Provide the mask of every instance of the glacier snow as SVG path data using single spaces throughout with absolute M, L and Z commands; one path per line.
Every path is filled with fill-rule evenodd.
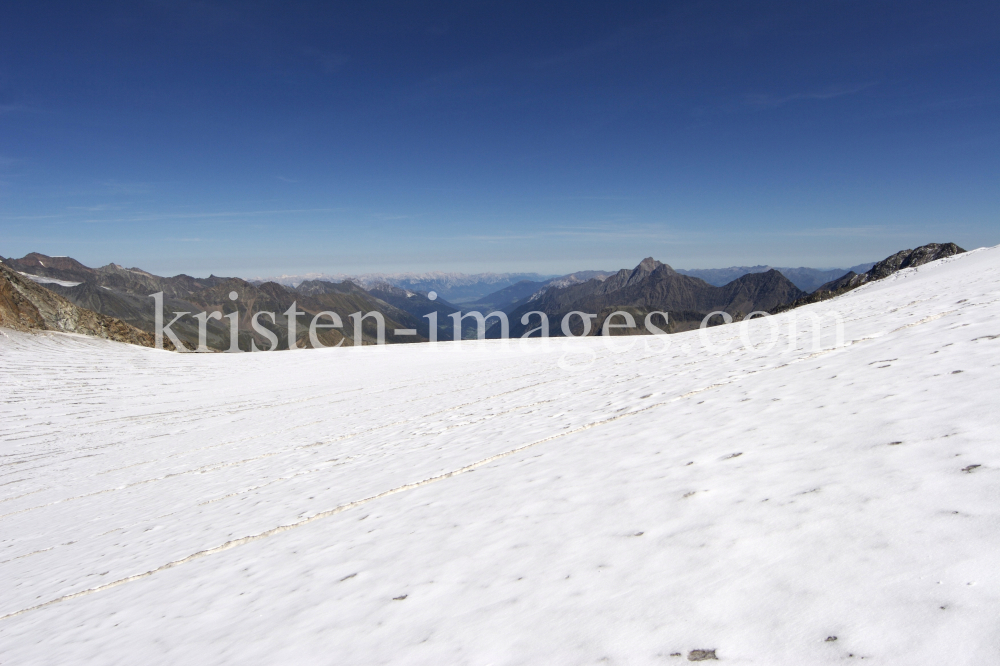
M 482 341 L 235 355 L 180 355 L 62 333 L 0 333 L 0 662 L 14 663 L 667 664 L 713 649 L 720 662 L 736 664 L 983 664 L 1000 662 L 1000 316 L 1000 249 L 990 247 L 904 271 L 835 299 L 766 319 L 712 328 L 701 332 L 615 340 Z M 813 314 L 822 324 L 819 347 L 812 337 Z M 836 346 L 836 316 L 841 317 L 843 344 Z

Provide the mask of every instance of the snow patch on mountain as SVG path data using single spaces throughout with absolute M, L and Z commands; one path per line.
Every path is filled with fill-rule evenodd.
M 82 282 L 75 282 L 40 276 L 18 271 L 19 274 L 39 284 L 55 284 L 66 287 L 73 287 L 78 286 Z

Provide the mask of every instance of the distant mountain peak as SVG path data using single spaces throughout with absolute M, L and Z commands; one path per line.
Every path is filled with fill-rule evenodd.
M 647 257 L 640 262 L 633 271 L 639 271 L 649 273 L 664 265 L 652 257 Z
M 137 274 L 149 277 L 157 277 L 152 274 L 136 267 L 128 268 L 118 264 L 112 263 L 107 264 L 107 265 L 97 268 L 97 272 L 107 274 Z

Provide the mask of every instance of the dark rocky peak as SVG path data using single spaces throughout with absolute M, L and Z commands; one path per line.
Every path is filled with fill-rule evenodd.
M 390 296 L 406 298 L 414 294 L 414 292 L 395 286 L 387 282 L 378 282 L 368 286 L 367 292 L 381 296 Z M 356 286 L 351 283 L 352 286 Z
M 621 290 L 628 284 L 630 279 L 635 271 L 621 268 L 618 272 L 602 281 L 596 278 L 585 283 L 587 285 L 593 285 L 593 292 L 601 294 L 606 294 Z
M 320 280 L 306 280 L 299 284 L 294 291 L 300 294 L 310 296 L 316 296 L 326 294 L 348 294 L 362 291 L 360 287 L 348 280 L 338 283 Z
M 599 273 L 586 282 L 574 284 L 572 283 L 566 284 L 556 281 L 547 289 L 560 288 L 577 290 L 577 295 L 585 293 L 602 295 L 609 294 L 631 287 L 647 279 L 653 275 L 674 274 L 674 270 L 669 266 L 649 257 L 641 261 L 633 270 L 621 269 L 612 275 L 605 277 Z
M 660 262 L 651 257 L 647 257 L 638 264 L 630 273 L 624 283 L 623 288 L 632 286 L 648 278 L 650 275 L 666 266 Z
M 828 282 L 822 285 L 812 293 L 793 302 L 773 309 L 772 314 L 804 305 L 828 299 L 854 289 L 868 282 L 885 278 L 902 269 L 920 266 L 929 262 L 963 253 L 966 251 L 953 243 L 932 243 L 910 250 L 903 250 L 877 263 L 869 271 L 859 274 L 851 271 L 839 278 Z
M 255 285 L 258 291 L 274 298 L 282 298 L 290 294 L 292 291 L 285 286 L 272 281 L 268 281 L 257 285 Z
M 651 257 L 647 257 L 640 262 L 633 271 L 633 273 L 650 273 L 663 265 L 665 265 Z
M 194 292 L 190 296 L 195 303 L 221 303 L 230 301 L 229 294 L 235 290 L 240 300 L 255 296 L 261 291 L 257 286 L 239 278 L 227 278 L 199 291 Z
M 768 309 L 782 303 L 788 303 L 807 295 L 778 270 L 772 268 L 766 272 L 745 274 L 720 289 L 728 289 L 732 293 L 739 292 L 757 294 L 766 294 L 767 298 L 757 298 L 758 304 L 763 304 Z
M 167 279 L 185 284 L 198 286 L 200 288 L 205 288 L 212 285 L 212 281 L 205 278 L 197 278 L 184 274 L 179 274 Z
M 69 257 L 52 257 L 38 253 L 30 253 L 19 259 L 8 259 L 5 264 L 18 271 L 35 275 L 67 280 L 72 281 L 84 281 L 96 275 L 96 271 Z
M 933 261 L 963 253 L 966 251 L 953 243 L 932 243 L 913 249 L 909 249 L 898 252 L 877 263 L 866 273 L 857 274 L 852 271 L 837 279 L 824 284 L 818 288 L 816 292 L 837 292 L 856 288 L 868 282 L 885 278 L 902 269 L 920 266 Z
M 256 311 L 264 311 L 277 312 L 286 310 L 292 302 L 301 297 L 280 284 L 269 282 L 256 285 L 239 278 L 226 278 L 209 287 L 192 293 L 184 299 L 205 309 L 218 309 L 226 313 L 237 310 L 241 312 Z M 232 292 L 236 293 L 237 299 L 229 298 Z
M 789 279 L 776 269 L 772 268 L 766 271 L 758 273 L 749 273 L 736 279 L 740 281 L 759 283 L 771 283 L 787 281 Z
M 658 265 L 652 273 L 680 274 L 669 265 L 658 261 Z
M 240 278 L 218 276 L 211 274 L 206 278 L 191 278 L 197 283 L 209 287 L 215 287 L 229 283 L 234 280 L 238 280 L 241 284 L 251 284 L 248 282 Z
M 225 278 L 218 278 L 214 275 L 209 277 L 209 281 L 213 281 L 214 283 L 212 288 L 222 290 L 228 288 L 251 288 L 254 286 L 244 279 L 235 277 Z
M 157 278 L 154 275 L 136 267 L 126 268 L 120 265 L 113 263 L 108 264 L 108 265 L 97 268 L 96 272 L 103 274 L 112 274 L 130 276 L 138 275 L 147 278 Z
M 54 257 L 45 255 L 38 253 L 29 253 L 19 260 L 14 260 L 23 265 L 37 265 L 55 269 L 68 270 L 76 270 L 93 271 L 89 268 L 71 257 L 64 256 Z
M 877 263 L 866 273 L 869 281 L 883 278 L 902 269 L 919 266 L 936 260 L 966 252 L 954 243 L 932 243 L 910 250 L 910 249 L 899 252 Z

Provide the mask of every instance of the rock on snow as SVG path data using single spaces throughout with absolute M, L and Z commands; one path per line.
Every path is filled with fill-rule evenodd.
M 651 664 L 713 658 L 731 664 L 983 664 L 1000 662 L 1000 462 L 998 402 L 1000 350 L 1000 248 L 990 248 L 909 269 L 845 295 L 742 327 L 725 326 L 708 329 L 708 350 L 696 331 L 662 338 L 603 340 L 497 341 L 234 355 L 179 355 L 60 333 L 3 333 L 0 338 L 0 656 L 3 663 Z M 823 317 L 821 348 L 813 346 L 809 313 Z M 844 345 L 835 348 L 834 310 L 842 316 Z

